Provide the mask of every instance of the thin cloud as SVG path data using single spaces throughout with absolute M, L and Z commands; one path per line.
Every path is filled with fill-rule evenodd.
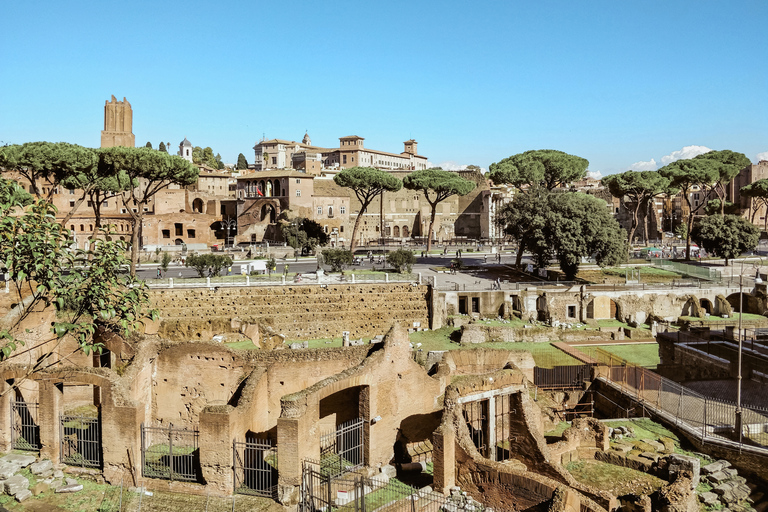
M 674 151 L 668 155 L 662 156 L 661 161 L 662 165 L 666 165 L 672 162 L 682 159 L 689 159 L 702 154 L 712 151 L 711 149 L 705 146 L 700 146 L 693 145 L 684 147 L 678 151 Z
M 756 156 L 757 160 L 755 161 L 758 162 L 765 160 L 768 160 L 768 151 L 766 151 L 764 152 L 758 153 Z
M 591 179 L 599 180 L 602 176 L 602 175 L 601 171 L 587 171 L 586 175 L 587 175 L 588 178 L 593 178 Z
M 653 171 L 657 170 L 659 166 L 653 157 L 650 161 L 641 161 L 633 163 L 630 167 L 630 170 L 637 171 Z
M 460 164 L 454 161 L 445 161 L 438 164 L 437 166 L 445 170 L 450 171 L 456 171 L 465 170 L 468 166 L 468 164 Z M 487 172 L 487 168 L 480 167 L 481 172 L 484 174 Z M 430 166 L 433 164 L 429 164 Z

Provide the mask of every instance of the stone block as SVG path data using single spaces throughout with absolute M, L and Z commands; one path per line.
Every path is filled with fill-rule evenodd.
M 718 471 L 713 473 L 712 473 L 707 476 L 707 480 L 714 485 L 718 485 L 730 479 L 731 477 L 722 471 Z
M 19 502 L 23 502 L 34 494 L 31 491 L 27 489 L 23 489 L 18 492 L 14 495 L 15 499 Z
M 53 464 L 51 460 L 43 460 L 33 463 L 30 467 L 30 471 L 35 475 L 41 475 L 48 471 L 53 469 Z
M 710 492 L 705 492 L 700 494 L 699 495 L 699 501 L 706 506 L 713 506 L 719 503 L 719 497 L 716 493 Z
M 19 475 L 15 475 L 5 480 L 4 485 L 4 489 L 6 493 L 10 495 L 14 495 L 22 490 L 28 489 L 30 484 L 28 479 L 23 476 Z
M 78 482 L 77 480 L 73 478 L 68 477 L 64 479 L 67 485 L 74 485 L 78 484 Z
M 33 495 L 37 496 L 38 495 L 42 493 L 47 491 L 50 488 L 48 484 L 42 481 L 39 481 L 31 488 L 30 489 Z
M 0 480 L 6 480 L 12 476 L 19 471 L 20 467 L 14 464 L 0 464 Z
M 722 470 L 731 466 L 730 462 L 723 460 L 718 461 L 714 462 L 705 466 L 701 467 L 701 474 L 707 475 L 718 472 Z
M 389 478 L 395 478 L 397 475 L 396 469 L 394 466 L 390 465 L 385 465 L 380 468 L 382 474 L 386 475 Z
M 9 454 L 0 458 L 0 463 L 4 462 L 17 465 L 23 469 L 36 461 L 36 457 L 28 455 L 16 454 Z
M 55 493 L 71 493 L 78 492 L 84 489 L 82 484 L 67 484 L 69 485 L 64 485 L 60 487 L 56 488 Z

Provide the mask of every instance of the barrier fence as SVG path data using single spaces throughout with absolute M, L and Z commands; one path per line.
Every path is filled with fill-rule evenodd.
M 597 360 L 599 376 L 609 381 L 623 393 L 639 400 L 643 407 L 666 416 L 677 426 L 686 427 L 704 442 L 711 440 L 725 441 L 738 444 L 741 448 L 747 445 L 764 453 L 768 453 L 768 409 L 742 406 L 742 434 L 740 443 L 738 432 L 735 432 L 736 418 L 736 403 L 712 398 L 696 392 L 640 366 L 630 363 L 624 359 L 597 347 L 594 356 Z
M 189 481 L 196 482 L 201 480 L 201 472 L 199 456 L 198 431 L 176 428 L 171 424 L 167 427 L 145 427 L 142 423 L 141 429 L 142 473 L 145 477 L 165 479 L 173 481 Z

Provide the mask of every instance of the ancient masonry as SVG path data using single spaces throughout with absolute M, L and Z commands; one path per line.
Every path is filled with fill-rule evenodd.
M 351 284 L 345 285 L 290 286 L 199 289 L 169 289 L 153 291 L 151 298 L 162 319 L 158 334 L 167 339 L 178 340 L 210 340 L 214 335 L 238 331 L 243 324 L 258 325 L 262 331 L 266 328 L 291 340 L 341 337 L 342 331 L 348 331 L 353 338 L 370 337 L 386 332 L 395 321 L 408 328 L 429 326 L 429 286 L 405 284 Z
M 125 97 L 122 101 L 118 101 L 113 94 L 111 100 L 105 102 L 104 128 L 101 133 L 101 148 L 120 146 L 131 147 L 135 147 L 135 137 L 132 131 L 132 110 L 131 105 Z

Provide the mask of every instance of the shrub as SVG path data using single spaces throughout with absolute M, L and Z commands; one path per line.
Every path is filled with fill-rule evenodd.
M 323 261 L 331 266 L 331 270 L 335 272 L 343 271 L 344 267 L 352 264 L 353 258 L 351 251 L 337 248 L 332 248 L 330 249 L 324 249 L 322 252 Z
M 412 250 L 399 249 L 389 253 L 386 258 L 388 263 L 399 273 L 403 273 L 403 269 L 405 269 L 406 273 L 410 273 L 414 264 L 416 263 L 416 258 Z

